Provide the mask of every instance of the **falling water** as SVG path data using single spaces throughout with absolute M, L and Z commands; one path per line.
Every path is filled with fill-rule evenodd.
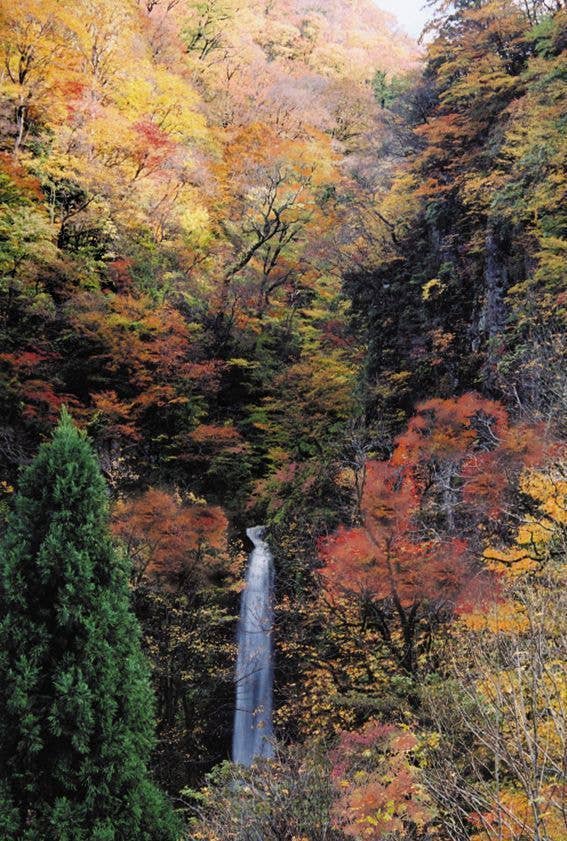
M 236 676 L 236 705 L 233 740 L 233 761 L 249 766 L 256 756 L 270 757 L 273 753 L 272 740 L 273 731 L 272 718 L 273 653 L 272 649 L 273 597 L 273 559 L 269 546 L 263 539 L 266 527 L 258 526 L 247 529 L 247 535 L 255 546 L 248 559 L 245 588 L 242 595 L 240 617 L 238 627 L 238 652 Z

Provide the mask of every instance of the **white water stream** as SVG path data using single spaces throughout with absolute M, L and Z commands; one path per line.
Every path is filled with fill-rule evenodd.
M 245 765 L 250 765 L 256 756 L 269 757 L 273 755 L 272 695 L 273 687 L 273 647 L 272 643 L 274 570 L 272 554 L 268 545 L 263 539 L 266 527 L 258 526 L 247 529 L 247 535 L 255 546 L 248 559 L 245 588 L 242 594 L 240 616 L 237 635 L 238 651 L 236 674 L 236 706 L 233 739 L 233 761 Z

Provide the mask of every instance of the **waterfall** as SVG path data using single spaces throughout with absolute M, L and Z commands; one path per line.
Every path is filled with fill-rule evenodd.
M 273 657 L 272 642 L 273 608 L 273 559 L 269 546 L 263 539 L 266 527 L 258 526 L 247 529 L 247 535 L 255 546 L 248 559 L 245 588 L 242 594 L 240 616 L 237 635 L 238 651 L 236 674 L 236 706 L 233 739 L 233 761 L 249 766 L 256 756 L 270 757 L 273 753 L 272 740 L 273 733 L 272 716 Z

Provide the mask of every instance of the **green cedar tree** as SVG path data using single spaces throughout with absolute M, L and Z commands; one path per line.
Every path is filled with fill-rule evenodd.
M 147 766 L 154 739 L 153 704 L 147 666 L 141 649 L 139 628 L 130 608 L 127 559 L 113 545 L 108 528 L 108 497 L 105 483 L 88 441 L 64 410 L 51 441 L 42 445 L 33 463 L 25 470 L 0 552 L 0 837 L 6 841 L 171 841 L 179 837 L 176 817 L 164 796 L 151 783 Z

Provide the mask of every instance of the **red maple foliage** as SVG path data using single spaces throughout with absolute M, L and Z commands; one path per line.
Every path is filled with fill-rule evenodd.
M 337 798 L 333 811 L 335 826 L 348 836 L 356 838 L 381 839 L 402 833 L 407 837 L 414 837 L 414 830 L 427 824 L 432 815 L 427 796 L 418 781 L 416 768 L 412 761 L 412 751 L 419 745 L 416 737 L 410 732 L 392 724 L 384 724 L 372 719 L 359 731 L 341 733 L 338 745 L 331 754 L 332 770 L 332 779 L 337 791 Z
M 390 462 L 367 462 L 357 524 L 350 528 L 343 527 L 319 544 L 324 584 L 331 597 L 354 596 L 371 607 L 380 633 L 403 667 L 410 672 L 417 670 L 419 625 L 425 623 L 430 631 L 432 624 L 448 617 L 463 605 L 482 599 L 484 590 L 498 590 L 480 561 L 479 526 L 487 533 L 490 520 L 500 514 L 513 491 L 520 471 L 541 461 L 546 451 L 537 428 L 511 424 L 502 405 L 470 393 L 450 400 L 433 399 L 419 405 L 407 431 L 398 437 Z
M 221 508 L 204 504 L 185 503 L 175 495 L 165 490 L 151 488 L 136 499 L 118 501 L 114 513 L 113 532 L 122 539 L 134 564 L 136 578 L 156 581 L 169 589 L 176 589 L 182 584 L 194 588 L 200 586 L 222 566 L 227 548 L 227 519 Z

